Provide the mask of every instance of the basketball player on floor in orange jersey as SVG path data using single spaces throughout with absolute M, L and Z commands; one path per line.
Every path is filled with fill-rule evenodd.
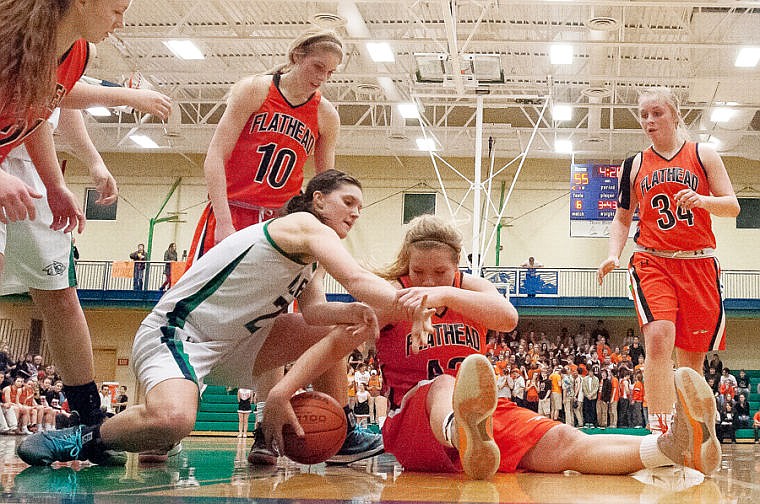
M 116 92 L 123 99 L 123 93 L 98 89 L 93 97 L 92 87 L 78 82 L 84 72 L 91 54 L 90 42 L 100 42 L 122 26 L 129 0 L 60 1 L 38 0 L 18 1 L 0 0 L 0 171 L 0 294 L 29 292 L 43 318 L 52 359 L 58 367 L 65 382 L 65 392 L 71 409 L 77 411 L 80 422 L 90 425 L 104 421 L 98 390 L 94 382 L 94 368 L 89 330 L 75 288 L 70 231 L 84 229 L 85 219 L 77 199 L 66 185 L 57 158 L 51 127 L 47 120 L 58 106 L 77 108 L 87 106 L 94 101 L 110 101 Z M 75 153 L 88 167 L 99 193 L 98 203 L 109 204 L 117 198 L 116 185 L 87 135 L 81 115 L 78 111 L 63 110 L 61 120 L 63 133 L 68 136 Z M 170 100 L 159 93 L 138 93 L 141 98 L 149 97 L 151 113 L 160 115 L 159 106 L 168 114 Z
M 672 382 L 672 352 L 676 347 L 676 365 L 689 367 L 702 374 L 706 351 L 725 349 L 725 318 L 720 287 L 720 267 L 715 255 L 716 242 L 711 227 L 711 214 L 722 217 L 736 217 L 740 208 L 722 160 L 710 144 L 688 142 L 688 133 L 679 112 L 676 98 L 669 88 L 651 88 L 639 96 L 639 122 L 652 143 L 649 148 L 625 160 L 619 172 L 619 197 L 617 209 L 610 230 L 607 258 L 600 264 L 597 274 L 600 286 L 605 275 L 619 266 L 619 258 L 625 245 L 636 208 L 640 216 L 628 272 L 638 318 L 645 339 L 646 361 L 644 372 L 650 429 L 666 430 L 675 400 Z M 704 409 L 715 410 L 705 399 Z M 713 419 L 704 419 L 711 430 Z M 720 445 L 714 447 L 719 453 Z
M 377 345 L 378 356 L 391 409 L 382 429 L 385 451 L 393 454 L 406 470 L 434 472 L 464 472 L 474 479 L 487 479 L 497 472 L 513 472 L 518 469 L 540 472 L 559 472 L 567 470 L 598 474 L 627 474 L 645 468 L 685 463 L 705 473 L 715 470 L 720 460 L 704 460 L 700 446 L 690 446 L 691 438 L 678 437 L 672 432 L 662 436 L 605 435 L 604 443 L 576 429 L 522 408 L 505 398 L 498 398 L 493 366 L 484 355 L 487 330 L 510 331 L 517 325 L 517 311 L 487 280 L 458 271 L 462 239 L 454 227 L 435 216 L 426 215 L 414 219 L 410 224 L 396 261 L 381 274 L 399 288 L 408 289 L 400 300 L 415 305 L 426 295 L 426 305 L 439 307 L 431 320 L 436 331 L 421 343 L 415 341 L 409 324 L 402 322 L 382 327 Z M 704 379 L 689 369 L 680 369 L 677 374 L 680 392 L 685 396 Z M 681 430 L 686 417 L 679 414 L 675 422 Z

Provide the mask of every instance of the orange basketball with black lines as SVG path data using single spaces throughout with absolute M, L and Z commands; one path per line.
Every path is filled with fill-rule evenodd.
M 324 393 L 312 391 L 294 395 L 290 401 L 291 405 L 305 433 L 304 437 L 299 438 L 288 424 L 283 427 L 284 454 L 292 460 L 304 464 L 315 464 L 326 461 L 337 453 L 342 446 L 346 436 L 347 420 L 343 409 L 335 399 Z

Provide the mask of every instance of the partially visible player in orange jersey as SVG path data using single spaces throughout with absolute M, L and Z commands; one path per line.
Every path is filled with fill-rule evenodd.
M 540 472 L 560 472 L 567 470 L 599 474 L 626 474 L 648 467 L 686 463 L 705 472 L 712 472 L 716 466 L 714 459 L 704 460 L 699 453 L 693 454 L 687 440 L 675 435 L 678 429 L 664 436 L 634 436 L 606 435 L 604 444 L 580 431 L 520 407 L 507 398 L 497 398 L 496 379 L 491 364 L 485 355 L 485 330 L 511 331 L 517 324 L 517 312 L 508 300 L 501 296 L 491 283 L 458 270 L 462 240 L 455 228 L 436 216 L 426 215 L 412 220 L 396 261 L 381 274 L 399 289 L 405 289 L 399 300 L 413 306 L 426 298 L 426 306 L 437 307 L 432 322 L 435 330 L 420 344 L 413 339 L 411 326 L 404 321 L 382 327 L 377 344 L 378 358 L 384 377 L 385 388 L 391 402 L 391 410 L 382 427 L 385 451 L 393 454 L 406 471 L 465 473 L 474 479 L 488 479 L 496 472 L 513 472 L 519 469 Z M 690 388 L 699 375 L 689 375 L 689 370 L 679 370 L 678 376 Z
M 729 178 L 721 158 L 710 144 L 690 142 L 673 93 L 669 88 L 652 88 L 639 96 L 639 122 L 653 145 L 625 161 L 619 173 L 619 202 L 610 231 L 607 257 L 598 268 L 598 280 L 601 285 L 605 275 L 617 267 L 635 211 L 639 211 L 640 219 L 634 240 L 636 244 L 628 268 L 635 304 L 646 347 L 646 364 L 644 372 L 651 427 L 666 426 L 665 416 L 671 412 L 676 399 L 672 385 L 673 367 L 671 356 L 675 346 L 677 366 L 688 366 L 701 374 L 706 351 L 725 349 L 725 317 L 720 289 L 720 267 L 715 255 L 715 239 L 711 227 L 711 216 L 736 217 L 740 209 Z
M 237 230 L 277 216 L 290 198 L 300 192 L 303 181 L 303 167 L 308 157 L 314 156 L 316 174 L 333 167 L 335 163 L 335 149 L 340 121 L 334 106 L 320 94 L 320 86 L 329 79 L 343 59 L 342 42 L 333 31 L 306 31 L 290 45 L 287 63 L 265 75 L 255 75 L 244 78 L 233 86 L 225 110 L 209 146 L 204 168 L 210 202 L 199 221 L 188 258 L 188 267 L 217 243 Z

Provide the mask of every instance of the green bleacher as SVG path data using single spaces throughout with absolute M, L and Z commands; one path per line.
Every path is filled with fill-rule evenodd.
M 760 370 L 745 370 L 746 375 L 750 378 L 750 394 L 749 398 L 750 412 L 750 417 L 751 419 L 760 408 L 760 394 L 757 393 L 758 384 L 760 384 Z M 754 440 L 754 431 L 751 427 L 747 429 L 737 429 L 736 434 L 737 440 L 743 439 Z M 732 370 L 732 373 L 735 377 L 738 376 L 738 370 Z
M 238 433 L 238 419 L 237 408 L 238 404 L 237 389 L 228 390 L 224 387 L 216 386 L 207 386 L 202 395 L 194 429 L 194 433 Z M 249 416 L 249 432 L 253 431 L 255 424 L 255 412 Z

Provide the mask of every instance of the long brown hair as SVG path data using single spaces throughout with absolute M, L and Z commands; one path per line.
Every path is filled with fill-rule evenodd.
M 355 178 L 343 172 L 334 169 L 330 169 L 318 174 L 308 182 L 307 186 L 304 192 L 293 197 L 289 201 L 286 206 L 286 214 L 298 212 L 309 212 L 316 216 L 321 222 L 321 216 L 314 210 L 313 201 L 314 193 L 319 192 L 325 195 L 329 194 L 346 184 L 353 185 L 362 190 L 361 183 Z
M 299 35 L 291 44 L 287 54 L 288 62 L 280 65 L 267 72 L 267 74 L 284 73 L 290 70 L 296 63 L 296 57 L 307 55 L 317 50 L 321 50 L 331 52 L 337 55 L 342 59 L 344 55 L 343 48 L 343 43 L 339 36 L 333 30 L 308 30 Z
M 388 280 L 392 281 L 409 274 L 409 266 L 411 250 L 428 250 L 442 248 L 446 249 L 450 252 L 452 261 L 458 264 L 462 246 L 462 236 L 453 225 L 434 215 L 425 215 L 414 218 L 410 223 L 400 250 L 395 261 L 385 269 L 377 272 L 377 275 Z
M 54 93 L 56 82 L 57 57 L 56 48 L 58 23 L 72 5 L 72 0 L 0 0 L 0 111 L 20 116 L 29 108 L 45 106 Z

